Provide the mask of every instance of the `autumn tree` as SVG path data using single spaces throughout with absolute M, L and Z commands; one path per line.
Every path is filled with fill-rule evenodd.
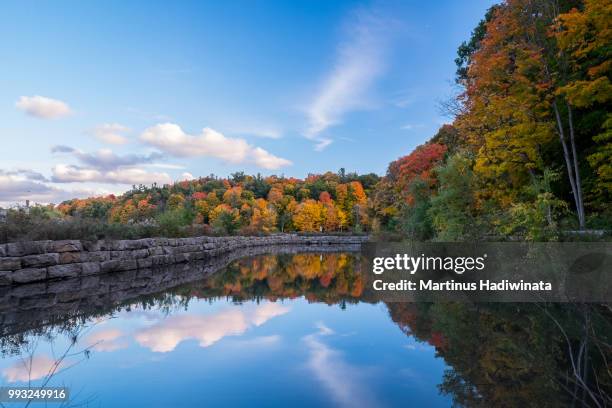
M 324 217 L 324 208 L 321 203 L 311 199 L 308 199 L 298 205 L 293 216 L 293 223 L 299 231 L 314 232 L 320 231 L 323 225 Z
M 256 200 L 252 210 L 252 214 L 250 222 L 250 227 L 257 231 L 268 233 L 273 232 L 276 228 L 277 215 L 274 206 L 262 198 Z
M 240 215 L 238 210 L 229 206 L 228 204 L 220 204 L 209 213 L 209 217 L 210 225 L 216 230 L 222 233 L 231 234 L 236 231 L 237 231 L 240 226 Z

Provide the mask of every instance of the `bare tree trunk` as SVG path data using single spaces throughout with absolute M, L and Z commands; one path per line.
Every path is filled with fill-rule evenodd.
M 568 119 L 570 135 L 570 143 L 572 148 L 572 152 L 574 160 L 574 167 L 576 183 L 576 187 L 578 195 L 579 206 L 578 210 L 578 214 L 580 226 L 580 229 L 584 229 L 585 225 L 585 216 L 581 185 L 581 181 L 578 163 L 578 159 L 575 142 L 573 122 L 572 111 L 571 107 L 567 102 L 566 104 L 568 111 Z
M 574 170 L 578 170 L 577 163 L 576 163 L 575 167 L 572 163 L 572 158 L 566 142 L 564 128 L 556 101 L 553 102 L 553 107 L 557 124 L 559 137 L 563 148 L 564 157 L 568 173 L 569 180 L 574 198 L 577 213 L 580 227 L 582 230 L 584 227 L 584 211 L 581 199 L 581 194 L 579 191 L 580 185 L 576 183 L 581 179 L 575 175 Z M 574 157 L 574 162 L 578 162 L 576 157 Z

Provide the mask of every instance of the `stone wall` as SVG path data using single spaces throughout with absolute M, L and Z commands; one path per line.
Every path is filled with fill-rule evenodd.
M 366 236 L 303 236 L 295 234 L 278 234 L 262 237 L 203 237 L 181 238 L 148 238 L 136 240 L 81 241 L 77 240 L 49 241 L 34 241 L 0 244 L 0 286 L 15 285 L 51 280 L 84 277 L 112 272 L 128 271 L 209 259 L 242 248 L 285 245 L 308 246 L 343 245 L 360 244 L 368 240 Z
M 79 320 L 109 313 L 119 306 L 143 300 L 150 296 L 205 279 L 224 268 L 237 259 L 264 254 L 327 253 L 336 252 L 358 252 L 361 248 L 361 244 L 317 245 L 305 245 L 254 246 L 237 249 L 208 259 L 143 269 L 125 271 L 32 283 L 15 286 L 0 286 L 0 337 L 35 331 L 50 326 L 63 326 L 66 321 Z

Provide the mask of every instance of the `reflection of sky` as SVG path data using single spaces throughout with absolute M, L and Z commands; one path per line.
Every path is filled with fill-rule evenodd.
M 96 395 L 96 406 L 190 407 L 195 406 L 401 406 L 410 405 L 449 406 L 449 401 L 439 395 L 436 387 L 441 381 L 445 363 L 436 357 L 434 349 L 404 335 L 390 319 L 384 305 L 350 305 L 344 310 L 337 306 L 310 304 L 303 300 L 234 304 L 222 300 L 211 303 L 192 301 L 187 309 L 166 314 L 154 309 L 118 313 L 115 318 L 100 321 L 83 336 L 75 350 L 89 347 L 92 351 L 89 360 L 74 356 L 66 365 L 81 361 L 52 379 L 50 385 L 67 384 L 84 398 Z M 68 343 L 66 338 L 57 338 L 52 345 L 41 339 L 32 359 L 13 357 L 0 360 L 2 384 L 26 382 L 29 371 L 35 379 L 43 378 L 53 363 L 53 356 L 61 355 Z

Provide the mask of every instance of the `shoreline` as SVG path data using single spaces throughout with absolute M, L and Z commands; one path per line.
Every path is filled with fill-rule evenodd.
M 251 247 L 289 245 L 293 246 L 360 245 L 368 241 L 370 236 L 351 235 L 347 236 L 328 235 L 306 236 L 295 234 L 273 234 L 275 235 L 249 237 L 245 236 L 170 238 L 147 238 L 135 240 L 112 240 L 90 241 L 73 240 L 51 241 L 29 241 L 0 244 L 0 286 L 10 286 L 30 283 L 73 278 L 116 272 L 142 269 L 208 259 L 238 249 Z

